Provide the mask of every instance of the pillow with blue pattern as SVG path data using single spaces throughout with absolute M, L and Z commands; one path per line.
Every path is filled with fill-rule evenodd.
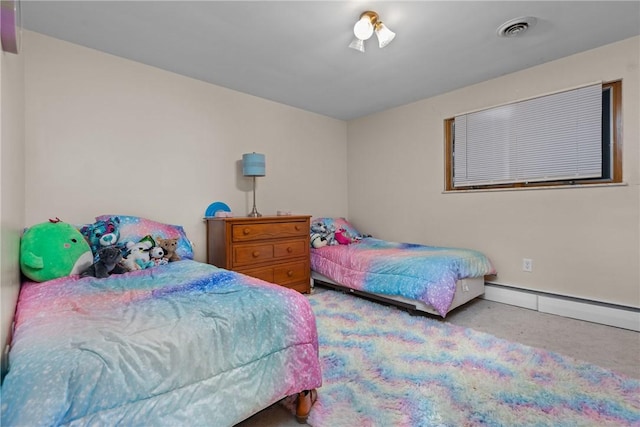
M 119 227 L 120 237 L 119 242 L 138 242 L 146 236 L 158 237 L 166 239 L 178 238 L 176 253 L 183 259 L 193 259 L 193 250 L 192 245 L 185 232 L 182 226 L 162 223 L 148 219 L 136 216 L 122 215 L 115 215 L 109 214 L 96 217 L 96 221 L 107 221 L 111 219 L 119 218 Z

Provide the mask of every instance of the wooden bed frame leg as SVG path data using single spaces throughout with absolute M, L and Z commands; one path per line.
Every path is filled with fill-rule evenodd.
M 296 408 L 296 419 L 300 424 L 305 424 L 310 413 L 313 405 L 317 399 L 317 389 L 312 389 L 310 390 L 305 390 L 299 393 L 298 394 Z

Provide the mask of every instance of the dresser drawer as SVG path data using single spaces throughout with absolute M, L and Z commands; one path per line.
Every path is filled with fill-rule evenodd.
M 280 284 L 284 284 L 302 281 L 309 281 L 310 268 L 309 264 L 306 260 L 294 263 L 290 263 L 279 265 L 274 267 L 274 283 Z
M 304 288 L 309 286 L 309 281 L 310 267 L 307 260 L 300 261 L 259 268 L 239 268 L 235 271 L 270 282 L 281 285 L 299 284 Z
M 309 251 L 309 242 L 305 239 L 300 239 L 296 240 L 293 240 L 276 243 L 273 248 L 274 258 L 279 259 L 306 256 Z
M 244 269 L 242 268 L 236 269 L 236 271 L 268 282 L 274 283 L 274 271 L 273 267 L 265 267 L 267 268 L 255 269 L 254 268 L 248 269 Z
M 232 238 L 233 242 L 243 242 L 259 240 L 264 240 L 277 238 L 302 237 L 309 235 L 309 227 L 307 222 L 301 221 L 293 221 L 289 222 L 264 223 L 246 224 L 234 224 L 232 227 Z
M 264 243 L 266 244 L 242 245 L 237 245 L 233 247 L 233 266 L 240 266 L 250 264 L 252 265 L 258 263 L 267 262 L 274 259 L 274 245 L 270 243 Z
M 249 244 L 242 244 L 234 245 L 233 250 L 233 266 L 240 266 L 250 264 L 259 264 L 273 260 L 281 261 L 290 258 L 297 258 L 307 256 L 308 250 L 308 245 L 307 241 L 303 239 L 298 240 L 278 241 L 275 243 Z

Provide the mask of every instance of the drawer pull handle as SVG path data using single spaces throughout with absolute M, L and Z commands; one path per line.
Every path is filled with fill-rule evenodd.
M 293 252 L 293 248 L 291 247 L 287 247 L 287 251 L 288 253 L 292 253 Z
M 244 230 L 243 228 L 243 233 L 244 235 L 248 235 L 250 233 L 250 229 L 249 228 L 245 228 Z
M 299 225 L 295 225 L 295 230 L 298 231 L 300 230 L 300 226 Z
M 294 271 L 290 270 L 287 272 L 287 276 L 289 277 L 292 277 L 293 276 L 293 272 Z
M 260 256 L 260 252 L 258 251 L 254 251 L 252 254 L 253 257 L 256 258 Z

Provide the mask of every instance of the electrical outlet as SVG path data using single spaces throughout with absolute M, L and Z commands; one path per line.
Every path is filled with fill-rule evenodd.
M 533 263 L 532 259 L 524 258 L 523 257 L 522 264 L 522 270 L 526 272 L 532 272 L 533 264 Z

